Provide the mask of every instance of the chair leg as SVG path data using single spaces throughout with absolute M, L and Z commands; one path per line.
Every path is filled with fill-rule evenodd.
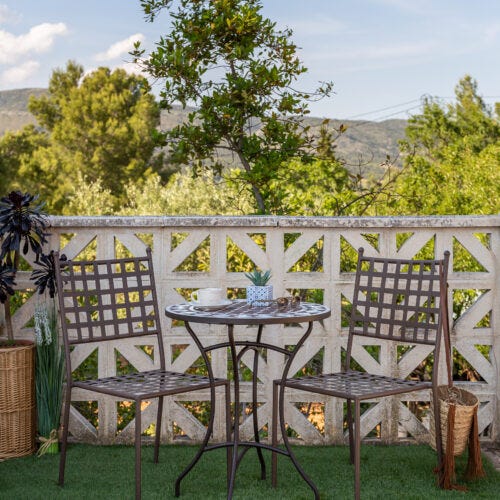
M 66 462 L 67 444 L 68 435 L 69 429 L 69 419 L 71 399 L 71 387 L 66 386 L 63 411 L 63 427 L 61 449 L 59 471 L 59 478 L 58 483 L 60 486 L 64 486 L 65 466 Z
M 174 489 L 174 497 L 180 497 L 180 486 L 183 479 L 193 468 L 206 450 L 209 440 L 212 435 L 215 415 L 216 397 L 215 386 L 211 384 L 210 391 L 210 406 L 211 408 L 209 418 L 208 426 L 203 440 L 190 464 L 180 473 L 175 482 Z M 227 396 L 227 388 L 226 390 L 226 398 Z
M 354 443 L 355 447 L 354 454 L 354 459 L 355 491 L 355 500 L 360 500 L 360 453 L 361 441 L 360 418 L 360 401 L 355 399 L 355 432 Z
M 260 442 L 258 419 L 258 406 L 257 401 L 258 397 L 257 393 L 258 379 L 257 375 L 258 371 L 259 352 L 256 348 L 254 351 L 254 360 L 252 374 L 252 417 L 254 433 L 254 438 L 256 443 Z M 261 480 L 266 480 L 266 466 L 262 450 L 259 446 L 256 450 L 261 468 Z M 259 340 L 261 334 L 263 325 L 259 325 Z
M 277 449 L 278 443 L 278 438 L 277 434 L 278 430 L 278 383 L 274 382 L 273 385 L 273 394 L 272 417 L 272 425 L 271 429 L 272 437 L 272 447 Z M 272 487 L 275 488 L 277 487 L 277 468 L 278 454 L 273 451 L 272 454 L 272 471 L 271 475 L 272 479 Z
M 443 482 L 444 476 L 442 472 L 444 467 L 444 449 L 442 439 L 441 425 L 440 410 L 440 404 L 438 395 L 437 390 L 433 387 L 431 391 L 431 396 L 433 400 L 434 412 L 434 423 L 436 443 L 436 449 L 438 462 L 437 466 L 438 476 L 438 482 L 440 487 L 443 487 Z
M 226 442 L 228 445 L 226 448 L 226 459 L 227 481 L 227 487 L 229 488 L 230 479 L 231 473 L 232 455 L 233 451 L 232 446 L 228 446 L 231 441 L 232 430 L 231 407 L 231 401 L 230 384 L 229 379 L 224 386 L 225 392 L 225 404 L 226 420 L 225 424 L 226 426 Z
M 290 445 L 287 434 L 286 429 L 285 423 L 284 402 L 284 395 L 286 384 L 279 384 L 279 405 L 278 409 L 280 426 L 281 434 L 282 438 L 287 454 L 291 460 L 296 469 L 303 479 L 309 486 L 312 490 L 314 495 L 315 500 L 319 500 L 320 498 L 319 492 L 316 486 L 313 482 L 307 475 L 300 465 L 293 452 Z
M 354 435 L 352 409 L 352 400 L 348 399 L 346 400 L 347 406 L 347 413 L 348 433 L 349 441 L 350 459 L 350 463 L 354 465 Z
M 136 400 L 135 403 L 135 486 L 135 496 L 136 500 L 140 500 L 141 496 L 141 400 Z
M 161 439 L 161 425 L 163 409 L 164 397 L 160 396 L 158 399 L 158 404 L 156 424 L 155 431 L 155 435 L 154 458 L 154 463 L 158 463 L 159 459 L 159 450 Z

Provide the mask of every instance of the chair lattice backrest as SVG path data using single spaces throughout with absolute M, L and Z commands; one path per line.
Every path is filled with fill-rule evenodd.
M 154 335 L 161 339 L 158 307 L 150 248 L 146 256 L 104 260 L 78 260 L 61 261 L 56 257 L 56 275 L 61 316 L 67 320 L 62 323 L 63 335 L 68 344 L 76 344 L 114 340 L 131 337 Z
M 435 345 L 440 342 L 441 332 L 447 312 L 446 301 L 446 280 L 449 254 L 447 252 L 443 260 L 409 260 L 366 257 L 360 248 L 349 328 L 350 337 L 357 335 L 405 343 Z

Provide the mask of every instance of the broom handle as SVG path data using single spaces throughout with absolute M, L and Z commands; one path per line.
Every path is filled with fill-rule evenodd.
M 442 324 L 444 338 L 445 350 L 445 355 L 447 370 L 447 379 L 449 389 L 453 386 L 452 376 L 451 357 L 450 327 L 449 320 L 448 297 L 448 282 L 447 282 L 449 258 L 449 253 L 445 251 L 445 258 L 443 262 L 441 281 L 442 279 L 441 296 L 440 300 L 442 301 L 443 309 L 443 326 Z

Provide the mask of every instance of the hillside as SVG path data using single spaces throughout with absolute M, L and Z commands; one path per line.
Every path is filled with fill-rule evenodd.
M 47 92 L 46 89 L 32 88 L 30 89 L 20 89 L 0 91 L 0 135 L 2 135 L 7 131 L 15 131 L 30 123 L 35 123 L 35 119 L 27 109 L 30 94 L 38 97 Z
M 336 129 L 342 124 L 348 129 L 336 141 L 338 154 L 352 171 L 358 171 L 360 164 L 364 170 L 380 173 L 381 169 L 380 164 L 385 161 L 388 154 L 392 159 L 398 158 L 398 140 L 403 138 L 406 125 L 406 120 L 394 119 L 380 122 L 360 121 L 342 121 L 331 119 L 330 126 Z M 18 130 L 28 123 L 35 123 L 34 117 L 30 114 L 27 108 L 29 96 L 34 95 L 38 97 L 46 92 L 46 89 L 33 88 L 35 89 L 20 89 L 4 91 L 0 91 L 0 136 L 8 130 Z M 170 112 L 162 111 L 161 124 L 162 129 L 166 130 L 182 122 L 185 118 L 186 112 L 179 108 L 175 108 Z M 320 127 L 324 119 L 311 117 L 305 120 L 313 130 Z
M 338 157 L 345 161 L 347 167 L 354 172 L 370 170 L 371 172 L 381 174 L 385 168 L 380 166 L 389 156 L 392 161 L 398 161 L 399 151 L 398 141 L 405 137 L 406 120 L 395 119 L 378 122 L 342 120 L 331 119 L 329 125 L 337 131 L 342 124 L 347 130 L 334 141 L 337 146 Z M 312 128 L 319 129 L 323 120 L 311 117 L 308 121 Z

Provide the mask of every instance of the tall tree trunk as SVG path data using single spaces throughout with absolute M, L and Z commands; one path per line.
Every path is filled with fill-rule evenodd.
M 258 187 L 252 184 L 252 192 L 257 204 L 259 210 L 261 214 L 266 214 L 266 209 L 264 200 L 262 194 L 258 188 Z M 238 150 L 237 153 L 241 163 L 246 172 L 251 172 L 251 167 L 249 163 L 240 150 Z

